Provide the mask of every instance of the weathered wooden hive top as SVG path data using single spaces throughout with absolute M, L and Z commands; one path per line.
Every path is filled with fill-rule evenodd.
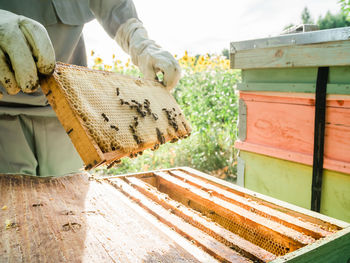
M 231 67 L 239 69 L 260 68 L 306 67 L 317 66 L 333 66 L 350 65 L 350 27 L 344 27 L 335 29 L 321 30 L 309 32 L 282 35 L 271 37 L 248 40 L 235 42 L 230 42 L 230 51 Z

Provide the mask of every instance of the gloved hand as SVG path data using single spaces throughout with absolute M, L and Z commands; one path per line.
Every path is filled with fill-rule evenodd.
M 115 39 L 124 51 L 130 55 L 133 63 L 139 67 L 145 78 L 152 79 L 157 79 L 156 73 L 163 72 L 163 84 L 170 90 L 176 86 L 181 76 L 181 69 L 178 63 L 170 53 L 164 50 L 152 40 L 149 39 L 146 30 L 141 22 L 135 18 L 131 18 L 121 25 L 116 34 Z
M 47 75 L 53 73 L 55 66 L 55 53 L 49 37 L 45 28 L 39 23 L 26 17 L 17 15 L 13 13 L 4 10 L 0 10 L 0 83 L 10 95 L 16 94 L 21 90 L 26 93 L 34 92 L 39 86 L 38 75 L 38 71 L 43 74 Z

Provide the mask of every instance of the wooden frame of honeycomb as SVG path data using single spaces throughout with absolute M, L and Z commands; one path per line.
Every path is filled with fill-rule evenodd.
M 57 63 L 55 71 L 50 77 L 42 80 L 41 87 L 49 102 L 85 164 L 85 169 L 90 169 L 104 163 L 110 167 L 114 164 L 120 162 L 120 158 L 127 156 L 133 158 L 141 154 L 146 149 L 156 150 L 159 145 L 169 141 L 174 142 L 181 138 L 185 138 L 191 133 L 191 128 L 175 100 L 168 90 L 157 81 L 142 79 L 115 73 L 90 69 L 61 63 Z

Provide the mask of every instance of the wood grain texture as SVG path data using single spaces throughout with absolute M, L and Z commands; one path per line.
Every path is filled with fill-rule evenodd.
M 279 199 L 304 208 L 310 209 L 311 195 L 311 190 L 312 170 L 311 166 L 275 158 L 246 151 L 241 150 L 239 156 L 245 160 L 245 187 L 253 191 Z M 328 170 L 325 170 L 324 173 L 322 189 L 321 210 L 322 214 L 348 222 L 350 222 L 350 197 L 349 193 L 350 185 L 350 175 Z
M 134 207 L 131 201 L 113 187 L 105 182 L 89 181 L 87 177 L 83 175 L 68 176 L 57 178 L 43 178 L 24 176 L 0 175 L 0 201 L 1 207 L 7 206 L 0 211 L 0 262 L 162 262 L 216 262 L 213 258 L 179 235 L 174 232 L 168 235 L 169 228 L 163 231 L 164 226 L 157 220 Z
M 258 49 L 244 50 L 229 54 L 231 57 L 231 68 L 239 69 L 262 68 L 290 68 L 297 67 L 330 66 L 342 66 L 350 64 L 350 41 L 338 41 L 334 42 L 322 43 L 316 44 L 300 45 Z
M 235 145 L 236 148 L 256 152 L 267 155 L 292 161 L 299 162 L 310 165 L 312 164 L 313 142 L 314 116 L 314 99 L 307 97 L 289 95 L 284 97 L 280 94 L 273 96 L 270 94 L 246 92 L 241 92 L 240 96 L 245 102 L 247 106 L 247 135 L 244 143 L 238 141 Z M 324 168 L 346 173 L 350 173 L 350 107 L 350 99 L 346 97 L 342 101 L 336 98 L 328 100 L 326 114 L 325 149 L 325 153 Z

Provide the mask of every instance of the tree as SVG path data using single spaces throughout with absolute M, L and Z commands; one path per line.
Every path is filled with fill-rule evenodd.
M 329 10 L 324 17 L 322 17 L 320 16 L 317 23 L 318 24 L 320 29 L 326 29 L 343 27 L 350 26 L 350 22 L 348 19 L 347 21 L 347 16 L 344 12 L 340 12 L 336 14 L 333 15 Z
M 228 60 L 229 58 L 229 50 L 226 48 L 225 48 L 221 51 L 221 55 L 227 58 Z
M 313 19 L 312 20 L 310 12 L 306 6 L 305 6 L 303 10 L 301 15 L 301 19 L 303 24 L 314 24 Z
M 339 0 L 339 4 L 340 3 L 343 14 L 345 15 L 347 20 L 350 21 L 350 0 Z
M 342 6 L 342 11 L 339 12 L 335 14 L 332 14 L 329 10 L 324 17 L 320 16 L 318 19 L 317 24 L 318 25 L 320 30 L 327 29 L 343 27 L 350 26 L 350 0 L 340 0 L 340 2 Z M 314 23 L 311 17 L 311 13 L 309 11 L 307 7 L 305 7 L 302 12 L 301 17 L 302 22 L 305 24 L 312 24 Z M 295 25 L 291 24 L 290 25 L 285 27 L 284 30 L 293 26 Z M 344 4 L 341 3 L 344 2 Z

